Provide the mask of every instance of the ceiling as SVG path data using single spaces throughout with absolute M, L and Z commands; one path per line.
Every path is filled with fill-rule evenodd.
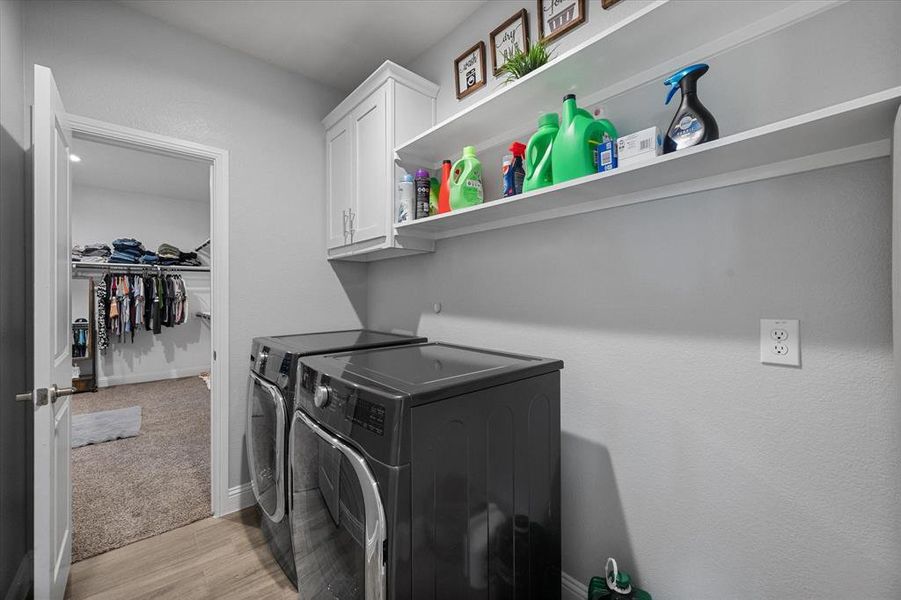
M 80 157 L 81 162 L 71 164 L 73 185 L 97 187 L 123 192 L 138 193 L 188 201 L 209 202 L 210 192 L 210 167 L 208 163 L 173 157 L 100 142 L 75 137 L 72 142 L 72 153 Z
M 455 28 L 488 0 L 440 0 L 400 2 L 389 0 L 155 0 L 118 0 L 123 4 L 175 26 L 295 72 L 345 92 L 353 89 L 386 59 L 407 65 Z

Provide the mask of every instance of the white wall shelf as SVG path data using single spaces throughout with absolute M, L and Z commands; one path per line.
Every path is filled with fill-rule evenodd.
M 712 10 L 709 2 L 677 2 L 673 0 L 661 0 L 651 4 L 625 19 L 557 57 L 549 63 L 515 82 L 505 86 L 394 149 L 397 157 L 405 165 L 438 166 L 444 158 L 457 155 L 464 146 L 474 145 L 481 151 L 532 134 L 539 115 L 559 105 L 564 93 L 576 93 L 581 106 L 590 106 L 651 82 L 659 83 L 669 74 L 689 63 L 700 62 L 842 4 L 838 1 L 826 0 L 793 3 L 749 1 L 745 0 L 730 2 L 728 9 Z M 691 31 L 691 35 L 671 35 L 683 29 Z
M 427 239 L 439 239 L 665 198 L 890 155 L 892 125 L 901 101 L 901 86 L 732 135 L 689 149 L 661 156 L 642 164 L 625 166 L 618 169 L 573 180 L 531 192 L 395 226 L 398 235 Z

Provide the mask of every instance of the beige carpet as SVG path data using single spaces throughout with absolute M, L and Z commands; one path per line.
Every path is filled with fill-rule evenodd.
M 73 561 L 78 561 L 210 516 L 210 392 L 199 376 L 180 379 L 109 387 L 94 393 L 79 394 L 73 397 L 73 414 L 136 406 L 142 407 L 142 425 L 139 436 L 72 449 L 73 514 Z

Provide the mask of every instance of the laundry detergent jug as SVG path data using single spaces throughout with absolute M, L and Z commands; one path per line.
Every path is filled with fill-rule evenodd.
M 449 160 L 444 160 L 442 164 L 442 174 L 440 183 L 438 205 L 438 213 L 442 214 L 450 211 L 450 179 L 452 168 L 452 162 Z
M 652 600 L 651 595 L 633 585 L 630 575 L 623 571 L 619 571 L 616 562 L 613 558 L 608 558 L 604 577 L 593 577 L 589 583 L 588 594 L 588 600 Z
M 468 146 L 463 149 L 463 157 L 455 163 L 452 168 L 450 184 L 450 204 L 452 211 L 483 203 L 483 191 L 481 178 L 482 166 L 476 156 L 475 146 Z
M 616 131 L 608 120 L 595 120 L 589 112 L 577 107 L 575 94 L 569 94 L 564 97 L 561 125 L 553 143 L 553 149 L 551 154 L 553 183 L 556 184 L 597 172 L 594 156 L 594 149 L 596 145 L 605 141 L 605 134 L 609 140 L 616 138 Z
M 523 185 L 523 192 L 527 192 L 553 184 L 551 157 L 554 140 L 559 130 L 559 116 L 555 113 L 542 114 L 538 121 L 538 129 L 528 142 L 524 157 L 525 177 Z

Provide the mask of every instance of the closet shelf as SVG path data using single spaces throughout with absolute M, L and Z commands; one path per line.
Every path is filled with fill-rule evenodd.
M 440 166 L 442 159 L 458 155 L 464 146 L 474 145 L 481 152 L 534 133 L 536 120 L 541 114 L 559 106 L 564 93 L 576 93 L 580 106 L 589 107 L 648 84 L 658 84 L 663 95 L 662 80 L 686 64 L 705 61 L 739 46 L 763 38 L 784 28 L 841 5 L 839 1 L 807 2 L 762 6 L 759 1 L 734 1 L 725 9 L 711 9 L 710 3 L 657 0 L 611 27 L 604 30 L 513 83 L 504 86 L 395 148 L 396 157 L 403 166 Z M 690 30 L 690 35 L 673 34 Z
M 210 272 L 210 266 L 167 265 L 133 264 L 124 263 L 92 262 L 88 262 L 72 261 L 72 267 L 73 273 L 102 270 L 104 271 L 131 272 L 177 272 L 181 271 L 202 272 Z
M 396 225 L 397 235 L 428 239 L 439 239 L 687 194 L 875 158 L 889 155 L 893 121 L 901 103 L 901 86 L 732 135 L 688 149 L 660 156 L 645 162 L 591 175 L 515 196 L 491 201 L 471 207 Z

